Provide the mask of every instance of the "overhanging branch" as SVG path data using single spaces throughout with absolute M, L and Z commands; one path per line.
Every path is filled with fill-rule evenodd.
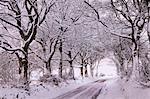
M 111 34 L 119 37 L 128 39 L 132 40 L 133 39 L 129 36 L 119 34 L 113 33 L 111 31 Z
M 89 7 L 93 9 L 97 17 L 98 21 L 99 22 L 106 27 L 108 27 L 105 23 L 100 20 L 100 17 L 98 11 L 90 4 L 86 1 L 84 1 Z

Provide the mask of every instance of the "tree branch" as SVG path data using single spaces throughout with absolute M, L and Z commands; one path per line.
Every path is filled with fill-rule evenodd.
M 97 17 L 98 21 L 99 22 L 106 27 L 108 27 L 105 23 L 100 20 L 100 17 L 98 11 L 90 4 L 86 1 L 84 1 L 89 7 L 93 9 Z
M 133 39 L 129 36 L 118 34 L 110 32 L 111 34 L 116 36 L 128 39 L 132 40 Z

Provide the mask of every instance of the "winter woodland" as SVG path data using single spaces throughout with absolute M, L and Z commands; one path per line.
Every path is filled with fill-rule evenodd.
M 50 98 L 59 99 L 150 99 L 148 98 L 138 98 L 137 93 L 141 93 L 141 96 L 149 96 L 150 89 L 150 0 L 0 0 L 0 87 L 0 99 L 52 99 Z M 62 93 L 66 93 L 78 87 L 84 89 L 83 85 L 87 85 L 90 81 L 94 85 L 88 85 L 92 88 L 90 90 L 93 88 L 97 88 L 98 94 L 94 91 L 89 92 L 90 96 L 81 93 L 72 98 L 75 93 L 73 90 L 71 98 L 64 98 L 70 96 L 66 94 L 63 97 Z M 38 98 L 38 94 L 34 95 L 36 87 L 40 94 L 44 96 Z M 134 85 L 138 85 L 139 89 L 129 89 Z M 102 61 L 106 61 L 109 67 L 104 65 Z M 105 74 L 106 72 L 111 73 L 109 76 Z M 105 96 L 106 89 L 108 94 Z M 135 92 L 136 93 L 131 95 L 131 92 Z M 10 90 L 12 95 L 8 94 Z M 53 95 L 59 92 L 59 94 L 53 96 Z M 100 66 L 106 67 L 104 69 Z M 100 71 L 104 71 L 101 74 Z M 80 84 L 83 87 L 79 87 Z

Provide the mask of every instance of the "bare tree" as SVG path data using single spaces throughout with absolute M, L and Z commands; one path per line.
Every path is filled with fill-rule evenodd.
M 1 48 L 5 49 L 6 51 L 10 51 L 15 53 L 17 55 L 19 62 L 19 73 L 22 73 L 23 75 L 24 83 L 27 84 L 29 79 L 28 70 L 29 69 L 28 60 L 29 47 L 30 45 L 35 39 L 38 32 L 38 29 L 44 21 L 47 15 L 51 8 L 54 4 L 52 1 L 48 2 L 44 0 L 41 0 L 40 2 L 36 0 L 25 0 L 21 1 L 13 0 L 1 0 L 0 2 L 0 6 L 3 7 L 0 14 L 2 14 L 1 15 L 0 19 L 2 24 L 5 23 L 12 27 L 16 30 L 16 33 L 19 33 L 20 43 L 19 41 L 20 45 L 19 48 L 16 49 L 12 47 L 12 45 L 6 42 L 2 42 L 5 44 L 3 44 L 4 46 L 1 45 Z M 4 28 L 9 31 L 10 31 L 6 25 L 5 24 Z M 2 17 L 5 16 L 7 17 Z
M 36 41 L 41 45 L 42 51 L 42 53 L 40 53 L 41 49 L 39 52 L 38 50 L 36 54 L 36 52 L 33 53 L 41 60 L 43 60 L 41 61 L 45 64 L 44 68 L 46 68 L 51 76 L 52 69 L 51 62 L 53 59 L 54 55 L 56 52 L 58 48 L 59 40 L 61 36 L 60 32 L 59 34 L 53 31 L 58 31 L 54 29 L 53 26 L 50 26 L 47 21 L 46 23 L 43 27 L 45 27 L 40 29 L 40 31 L 41 31 L 39 36 L 37 37 Z M 46 26 L 48 28 L 45 28 Z
M 144 10 L 147 10 L 148 15 L 148 19 L 147 32 L 149 41 L 150 43 L 150 1 L 148 0 L 143 0 L 144 4 L 145 4 L 147 9 Z
M 131 54 L 132 60 L 132 70 L 131 68 L 132 73 L 132 77 L 137 77 L 138 73 L 137 68 L 139 68 L 139 47 L 141 43 L 141 37 L 142 37 L 141 35 L 143 32 L 146 21 L 145 11 L 145 7 L 143 5 L 143 1 L 137 0 L 132 0 L 124 1 L 126 0 L 115 1 L 111 0 L 111 4 L 114 11 L 119 21 L 123 23 L 125 28 L 127 29 L 125 30 L 130 30 L 129 32 L 121 33 L 120 34 L 112 33 L 112 34 L 120 37 L 123 38 L 130 40 L 132 43 L 131 48 L 132 56 Z M 137 11 L 135 14 L 135 10 Z

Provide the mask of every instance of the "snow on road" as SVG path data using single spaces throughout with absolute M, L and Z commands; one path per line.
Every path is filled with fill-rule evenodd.
M 117 78 L 116 79 L 112 79 L 107 81 L 106 84 L 106 86 L 102 89 L 101 94 L 100 93 L 97 99 L 124 99 L 124 96 L 121 89 L 122 89 L 122 87 L 120 83 Z
M 99 94 L 101 90 L 104 85 L 105 80 L 99 80 L 94 82 L 93 82 L 86 85 L 85 85 L 73 90 L 73 91 L 68 92 L 55 98 L 52 99 L 96 99 L 96 98 Z

